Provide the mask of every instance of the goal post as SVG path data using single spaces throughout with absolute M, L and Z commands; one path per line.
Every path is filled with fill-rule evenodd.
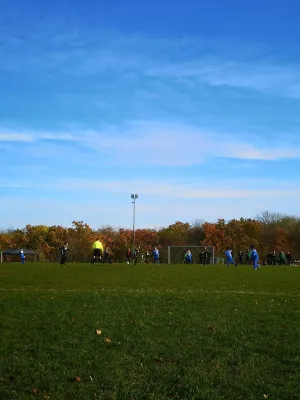
M 192 245 L 190 246 L 186 245 L 184 246 L 168 246 L 168 264 L 181 264 L 185 262 L 185 255 L 188 250 L 190 250 L 192 254 L 193 258 L 193 264 L 215 264 L 215 255 L 214 246 L 198 246 Z M 207 256 L 204 263 L 204 253 L 205 249 L 208 251 Z

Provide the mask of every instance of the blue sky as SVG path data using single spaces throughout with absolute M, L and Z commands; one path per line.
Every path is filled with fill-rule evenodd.
M 72 0 L 45 2 L 34 0 L 2 0 L 0 19 L 0 186 L 1 228 L 22 227 L 26 224 L 60 224 L 69 226 L 73 220 L 83 220 L 95 228 L 104 225 L 130 227 L 132 219 L 131 193 L 137 193 L 137 227 L 160 227 L 178 220 L 190 222 L 201 219 L 252 217 L 265 210 L 297 214 L 300 200 L 300 25 L 298 21 L 300 6 L 298 1 L 197 1 L 115 1 L 105 2 Z

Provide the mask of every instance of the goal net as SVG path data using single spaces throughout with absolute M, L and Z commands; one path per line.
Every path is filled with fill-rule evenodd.
M 197 264 L 215 264 L 214 251 L 214 246 L 190 246 L 168 246 L 168 264 L 182 264 L 186 262 L 185 255 L 189 249 L 192 254 L 192 263 Z

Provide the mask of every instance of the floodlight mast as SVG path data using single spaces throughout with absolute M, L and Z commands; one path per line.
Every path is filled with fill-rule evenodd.
M 136 250 L 135 249 L 135 221 L 136 199 L 138 199 L 138 194 L 131 194 L 131 198 L 133 201 L 132 200 L 133 206 L 133 230 L 132 247 L 132 251 Z

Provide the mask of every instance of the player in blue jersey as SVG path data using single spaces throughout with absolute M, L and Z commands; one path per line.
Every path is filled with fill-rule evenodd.
M 192 264 L 192 254 L 190 250 L 189 249 L 185 255 L 185 262 L 188 264 Z
M 159 264 L 159 258 L 160 256 L 159 251 L 156 246 L 153 251 L 153 258 L 154 264 Z
M 21 249 L 20 252 L 20 260 L 21 264 L 25 264 L 25 257 L 23 249 Z
M 256 270 L 261 267 L 258 262 L 259 262 L 259 258 L 257 250 L 256 250 L 254 245 L 251 245 L 250 248 L 250 257 L 253 264 L 253 269 Z
M 232 255 L 232 252 L 229 247 L 227 247 L 225 252 L 224 252 L 226 256 L 226 259 L 227 267 L 230 267 L 228 266 L 232 264 L 236 266 L 237 266 L 236 261 L 235 263 L 234 259 Z

